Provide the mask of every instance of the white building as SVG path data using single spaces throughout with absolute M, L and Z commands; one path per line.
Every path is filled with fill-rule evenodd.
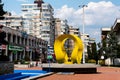
M 67 20 L 61 20 L 58 18 L 56 18 L 55 21 L 55 39 L 59 36 L 63 34 L 69 34 L 69 26 Z
M 47 3 L 45 3 L 41 0 L 35 0 L 33 4 L 22 4 L 22 11 L 23 21 L 24 29 L 27 33 L 42 39 L 48 41 L 48 45 L 53 46 L 54 38 L 54 22 L 53 13 L 53 9 L 51 5 Z
M 119 19 L 118 17 L 114 23 L 114 24 L 112 28 L 116 33 L 116 34 L 118 40 L 118 44 L 120 44 L 120 17 Z
M 69 34 L 73 34 L 78 36 L 79 37 L 80 37 L 80 33 L 79 28 L 75 28 L 72 26 L 70 26 L 69 29 Z
M 5 19 L 4 20 L 0 20 L 0 24 L 4 25 L 5 26 L 9 27 L 16 30 L 22 30 L 23 29 L 22 20 L 23 19 L 22 16 L 14 15 L 5 15 Z
M 103 27 L 105 28 L 101 28 L 101 40 L 102 40 L 106 39 L 108 34 L 111 30 L 111 28 L 105 27 L 107 28 Z
M 81 41 L 82 39 L 84 43 L 84 53 L 86 57 L 88 55 L 87 51 L 87 47 L 89 42 L 90 36 L 89 38 L 89 34 L 84 34 L 84 37 L 83 34 L 81 34 Z M 85 40 L 83 40 L 83 39 L 84 39 Z
M 53 9 L 51 5 L 47 3 L 43 3 L 41 7 L 42 11 L 41 9 L 41 24 L 42 22 L 41 31 L 41 38 L 44 40 L 48 41 L 48 45 L 53 46 L 54 42 L 54 35 L 55 31 L 54 20 L 53 13 Z
M 24 31 L 28 32 L 27 33 L 37 37 L 40 38 L 40 10 L 37 6 L 37 4 L 22 4 L 22 13 L 23 21 L 23 25 Z

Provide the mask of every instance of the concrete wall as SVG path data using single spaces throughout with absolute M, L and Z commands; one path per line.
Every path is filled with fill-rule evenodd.
M 105 61 L 105 65 L 113 65 L 113 60 L 111 58 L 107 58 Z
M 114 58 L 114 65 L 119 65 L 120 67 L 120 58 L 116 58 L 115 60 Z
M 10 62 L 2 62 L 1 60 L 0 65 L 0 75 L 13 73 L 14 71 L 14 63 Z
M 109 58 L 105 60 L 105 65 L 115 65 L 120 66 L 120 58 L 111 59 Z

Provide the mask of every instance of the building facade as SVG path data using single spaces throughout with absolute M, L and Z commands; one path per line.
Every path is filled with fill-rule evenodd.
M 62 20 L 58 18 L 55 18 L 55 39 L 59 36 L 63 34 L 69 34 L 69 26 L 67 20 Z
M 1 50 L 4 51 L 7 56 L 9 56 L 10 61 L 25 60 L 31 61 L 38 60 L 40 59 L 45 60 L 46 58 L 47 45 L 48 45 L 47 41 L 41 39 L 33 36 L 29 35 L 28 34 L 21 31 L 15 30 L 8 27 L 4 27 L 3 29 L 6 33 L 6 39 L 9 43 L 9 45 L 1 45 Z M 42 56 L 44 57 L 41 57 Z
M 40 10 L 38 6 L 36 5 L 38 4 L 22 4 L 22 11 L 23 23 L 23 27 L 24 31 L 25 31 L 29 34 L 37 37 L 40 38 Z
M 53 47 L 54 43 L 54 41 L 55 37 L 54 39 L 55 30 L 54 19 L 53 15 L 53 11 L 54 11 L 51 5 L 47 3 L 43 3 L 41 7 L 42 11 L 41 9 L 41 24 L 42 22 L 41 26 L 42 24 L 41 29 L 41 38 L 44 40 L 48 41 L 48 46 L 49 46 Z
M 89 42 L 90 38 L 89 34 L 83 34 L 85 35 L 81 34 L 81 38 L 83 42 L 84 46 L 84 51 L 85 57 L 86 59 L 88 55 L 87 46 L 89 46 Z M 84 39 L 84 40 L 83 41 L 83 39 Z
M 48 41 L 48 46 L 53 46 L 54 40 L 54 22 L 53 11 L 54 11 L 51 5 L 47 3 L 45 3 L 41 0 L 35 0 L 33 4 L 22 4 L 22 9 L 23 23 L 23 27 L 24 29 L 27 33 L 42 39 Z
M 10 28 L 17 30 L 22 30 L 23 29 L 22 20 L 23 20 L 22 16 L 12 15 L 8 15 L 10 14 L 6 15 L 5 14 L 5 19 L 4 20 L 0 20 L 0 24 L 1 24 Z
M 112 25 L 112 30 L 116 33 L 116 37 L 117 37 L 118 44 L 120 44 L 120 19 L 118 18 L 117 17 L 116 22 L 115 20 L 113 27 Z
M 103 27 L 105 28 L 101 28 L 101 40 L 102 40 L 106 39 L 108 34 L 111 30 L 111 28 L 107 28 Z

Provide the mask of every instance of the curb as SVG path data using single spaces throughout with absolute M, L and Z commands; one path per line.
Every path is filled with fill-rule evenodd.
M 45 74 L 44 74 L 31 77 L 22 79 L 23 80 L 33 80 L 47 76 L 54 74 L 54 72 L 50 72 Z

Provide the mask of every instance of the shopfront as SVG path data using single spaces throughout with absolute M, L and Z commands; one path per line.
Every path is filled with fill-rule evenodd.
M 6 53 L 7 45 L 0 45 L 0 56 L 2 52 L 3 53 L 7 55 Z
M 24 48 L 19 46 L 17 46 L 9 45 L 8 48 L 9 52 L 8 50 L 8 54 L 10 61 L 14 61 L 23 59 L 25 55 L 24 52 Z

